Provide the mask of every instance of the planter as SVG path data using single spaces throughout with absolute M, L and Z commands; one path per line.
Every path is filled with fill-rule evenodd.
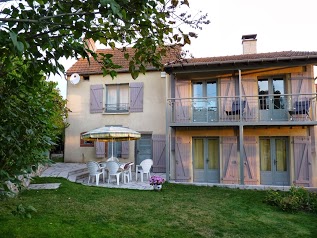
M 159 185 L 153 185 L 154 190 L 159 191 L 162 189 L 162 184 L 157 184 Z

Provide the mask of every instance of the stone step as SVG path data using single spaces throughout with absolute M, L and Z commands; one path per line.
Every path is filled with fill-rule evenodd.
M 89 173 L 87 168 L 86 167 L 84 168 L 78 169 L 70 171 L 68 175 L 68 180 L 73 181 L 71 182 L 75 182 L 79 179 L 83 179 L 82 178 L 88 177 Z
M 88 168 L 86 167 L 78 169 L 76 169 L 71 171 L 70 170 L 68 174 L 69 176 L 81 173 L 86 172 L 88 172 Z

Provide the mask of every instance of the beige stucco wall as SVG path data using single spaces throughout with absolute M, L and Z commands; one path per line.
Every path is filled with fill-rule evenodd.
M 94 147 L 80 147 L 80 133 L 104 126 L 109 125 L 121 125 L 143 133 L 161 134 L 165 134 L 165 78 L 161 78 L 160 72 L 149 72 L 145 75 L 141 75 L 134 81 L 129 73 L 120 73 L 117 78 L 113 79 L 109 76 L 105 77 L 101 75 L 91 75 L 89 81 L 81 79 L 79 83 L 74 85 L 67 81 L 67 106 L 71 111 L 69 114 L 67 121 L 70 124 L 65 133 L 65 153 L 64 158 L 65 162 L 86 162 L 90 160 L 101 160 L 96 158 Z M 143 112 L 128 113 L 120 114 L 90 113 L 90 85 L 103 84 L 112 84 L 129 83 L 131 82 L 144 82 Z M 130 141 L 129 161 L 134 161 L 134 141 Z M 105 90 L 103 103 L 105 105 Z

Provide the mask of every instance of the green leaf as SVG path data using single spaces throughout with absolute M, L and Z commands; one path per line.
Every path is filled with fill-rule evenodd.
M 115 48 L 115 43 L 113 42 L 109 42 L 109 46 L 113 49 Z
M 15 47 L 17 44 L 17 34 L 15 32 L 11 31 L 10 30 L 9 34 L 12 41 Z

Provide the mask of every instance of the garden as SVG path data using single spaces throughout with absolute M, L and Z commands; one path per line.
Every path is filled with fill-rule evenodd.
M 1 200 L 0 213 L 0 233 L 2 238 L 11 237 L 146 237 L 283 237 L 317 237 L 317 214 L 312 212 L 282 209 L 272 205 L 278 201 L 285 200 L 282 195 L 278 195 L 271 191 L 260 191 L 174 184 L 165 182 L 160 192 L 125 189 L 118 189 L 90 186 L 86 186 L 60 178 L 35 178 L 34 183 L 61 183 L 60 188 L 52 190 L 26 190 L 21 192 L 18 197 Z M 293 193 L 293 197 L 303 194 L 299 191 Z

